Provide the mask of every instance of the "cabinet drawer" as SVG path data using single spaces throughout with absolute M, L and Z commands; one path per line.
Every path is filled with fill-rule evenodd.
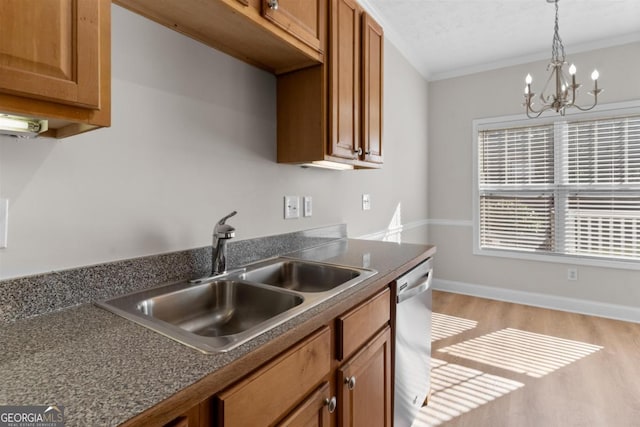
M 324 35 L 323 26 L 325 22 L 325 16 L 327 8 L 325 0 L 307 0 L 303 1 L 295 0 L 262 0 L 262 12 L 265 18 L 317 51 L 323 53 L 322 39 Z M 277 4 L 277 7 L 272 7 L 273 4 Z
M 347 358 L 351 355 L 372 337 L 376 332 L 389 323 L 390 317 L 390 290 L 387 288 L 370 300 L 351 310 L 338 318 L 337 327 L 337 334 L 338 340 L 337 347 L 337 360 L 343 360 Z
M 330 331 L 329 327 L 324 327 L 271 362 L 246 379 L 231 387 L 218 395 L 217 399 L 219 423 L 222 427 L 239 426 L 270 425 L 278 419 L 319 384 L 323 378 L 327 376 L 330 370 L 331 357 L 330 352 Z

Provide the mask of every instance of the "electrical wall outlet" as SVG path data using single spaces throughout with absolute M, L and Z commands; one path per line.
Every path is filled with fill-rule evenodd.
M 312 215 L 312 197 L 310 196 L 304 196 L 303 199 L 303 216 L 306 217 L 311 217 Z
M 300 217 L 300 200 L 299 196 L 284 196 L 284 219 L 294 219 Z
M 362 197 L 362 210 L 370 210 L 371 208 L 370 195 L 368 194 L 363 194 Z
M 0 199 L 0 248 L 7 248 L 8 221 L 8 207 L 9 199 Z
M 578 280 L 578 269 L 575 267 L 569 267 L 567 271 L 567 279 L 571 281 L 575 281 Z

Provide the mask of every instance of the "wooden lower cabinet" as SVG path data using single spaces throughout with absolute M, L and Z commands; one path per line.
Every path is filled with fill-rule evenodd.
M 330 427 L 330 414 L 335 411 L 336 399 L 331 392 L 330 384 L 326 382 L 314 392 L 291 413 L 283 421 L 278 424 L 279 427 Z
M 217 412 L 217 425 L 221 427 L 301 426 L 391 427 L 391 402 L 392 396 L 391 363 L 390 290 L 386 288 L 369 299 L 339 316 L 331 322 L 244 379 L 218 394 L 215 398 L 214 408 Z M 331 346 L 333 338 L 336 345 Z
M 329 318 L 325 324 L 272 359 L 221 391 L 204 397 L 198 404 L 180 411 L 161 405 L 144 413 L 132 422 L 125 423 L 126 427 L 157 425 L 165 427 L 364 427 L 390 427 L 392 422 L 391 406 L 393 387 L 392 383 L 390 306 L 392 302 L 389 287 L 385 287 L 374 295 L 333 318 Z M 160 424 L 155 420 L 162 420 L 162 411 L 178 415 L 168 423 Z
M 210 404 L 211 406 L 210 399 L 208 399 L 197 405 L 163 426 L 164 427 L 210 427 L 212 423 Z
M 342 366 L 338 371 L 338 403 L 339 425 L 345 427 L 362 427 L 391 426 L 391 404 L 392 392 L 391 369 L 391 339 L 390 328 L 388 326 L 367 345 Z
M 267 426 L 272 425 L 295 408 L 298 403 L 327 378 L 331 369 L 331 332 L 329 327 L 325 326 L 248 377 L 217 395 L 218 425 L 222 427 Z

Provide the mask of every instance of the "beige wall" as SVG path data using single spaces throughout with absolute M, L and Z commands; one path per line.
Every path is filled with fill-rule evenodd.
M 218 52 L 113 5 L 113 127 L 59 141 L 49 140 L 20 141 L 0 135 L 0 198 L 10 198 L 8 248 L 0 250 L 0 279 L 102 262 L 209 245 L 213 222 L 236 208 L 240 213 L 231 221 L 241 239 L 306 229 L 336 223 L 347 223 L 350 235 L 356 236 L 386 228 L 400 204 L 404 222 L 419 220 L 427 217 L 427 83 L 390 43 L 385 43 L 385 164 L 383 170 L 338 172 L 309 169 L 276 163 L 275 77 Z M 282 219 L 284 195 L 312 195 L 314 206 L 313 217 L 286 221 Z M 371 193 L 372 211 L 361 211 L 361 193 Z
M 522 96 L 525 75 L 529 72 L 534 76 L 534 86 L 539 90 L 547 76 L 545 61 L 533 63 L 429 83 L 429 176 L 428 181 L 429 217 L 433 222 L 429 229 L 430 241 L 438 246 L 436 261 L 436 277 L 442 280 L 477 285 L 580 299 L 603 303 L 640 307 L 640 271 L 609 268 L 578 266 L 579 280 L 567 281 L 567 264 L 538 262 L 473 255 L 472 202 L 472 123 L 474 119 L 517 114 L 522 112 Z M 578 66 L 578 78 L 589 87 L 591 70 L 596 67 L 600 72 L 599 85 L 605 89 L 601 101 L 607 103 L 640 100 L 640 42 L 627 45 L 577 54 L 568 53 L 568 58 Z M 592 99 L 587 95 L 583 95 L 586 102 Z

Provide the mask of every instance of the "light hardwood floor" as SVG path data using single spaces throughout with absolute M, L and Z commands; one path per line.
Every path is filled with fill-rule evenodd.
M 428 406 L 423 407 L 413 427 L 443 426 L 470 426 L 565 427 L 580 426 L 613 427 L 640 426 L 640 324 L 630 323 L 443 292 L 433 291 L 432 394 Z

